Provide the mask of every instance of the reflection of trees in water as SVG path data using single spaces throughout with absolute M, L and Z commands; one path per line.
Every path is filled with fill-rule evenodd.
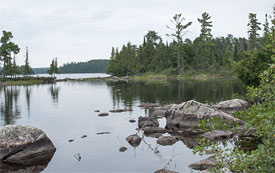
M 243 85 L 237 80 L 183 80 L 181 81 L 155 82 L 127 82 L 123 81 L 115 82 L 107 82 L 107 86 L 111 88 L 112 97 L 113 97 L 114 106 L 122 103 L 125 105 L 132 105 L 134 101 L 139 101 L 144 103 L 148 102 L 164 104 L 178 103 L 193 99 L 203 103 L 207 102 L 214 103 L 222 100 L 231 99 L 235 93 L 241 95 L 245 94 L 245 89 Z
M 58 104 L 58 99 L 59 95 L 60 87 L 59 87 L 55 84 L 51 84 L 50 88 L 49 86 L 49 91 L 51 95 L 53 102 L 54 103 Z
M 17 86 L 2 86 L 4 87 L 0 87 L 0 109 L 1 121 L 2 125 L 14 124 L 16 121 L 16 120 L 20 118 L 21 111 L 18 105 L 18 99 L 20 91 Z
M 25 92 L 26 100 L 28 111 L 28 115 L 30 115 L 30 99 L 32 91 L 31 87 L 29 86 L 25 86 Z

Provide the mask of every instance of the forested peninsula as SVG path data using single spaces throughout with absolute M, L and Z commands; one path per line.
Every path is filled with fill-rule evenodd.
M 173 41 L 169 42 L 164 42 L 157 32 L 150 29 L 144 37 L 144 42 L 140 45 L 134 45 L 130 42 L 122 46 L 121 50 L 113 47 L 111 53 L 110 62 L 106 72 L 118 76 L 128 76 L 148 74 L 148 73 L 170 75 L 182 75 L 200 73 L 206 74 L 213 73 L 219 73 L 222 75 L 229 73 L 230 77 L 234 73 L 247 84 L 259 84 L 259 75 L 263 70 L 267 69 L 269 63 L 271 63 L 271 49 L 267 50 L 266 45 L 271 44 L 269 36 L 271 30 L 269 22 L 269 16 L 265 16 L 265 23 L 261 24 L 258 20 L 256 14 L 252 13 L 248 14 L 248 39 L 243 37 L 237 38 L 230 34 L 225 37 L 213 37 L 212 32 L 213 25 L 210 14 L 205 12 L 197 21 L 187 22 L 185 18 L 180 14 L 176 14 L 172 19 L 167 27 L 167 36 Z M 193 40 L 188 39 L 188 28 L 193 22 L 199 22 L 201 26 L 201 32 L 199 36 Z M 260 33 L 263 33 L 261 37 Z

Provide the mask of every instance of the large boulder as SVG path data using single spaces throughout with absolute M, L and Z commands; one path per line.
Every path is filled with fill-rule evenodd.
M 172 105 L 164 105 L 166 106 L 158 107 L 154 108 L 154 110 L 152 116 L 155 117 L 165 117 L 165 113 L 168 112 L 166 111 L 170 109 Z
M 141 128 L 147 127 L 149 126 L 154 127 L 158 127 L 159 125 L 159 124 L 158 120 L 152 117 L 141 117 L 141 115 L 138 119 L 138 127 Z
M 0 131 L 0 161 L 7 163 L 13 163 L 23 165 L 34 165 L 49 161 L 53 155 L 56 149 L 51 141 L 43 131 L 35 127 L 30 126 L 12 125 L 8 125 Z
M 247 101 L 240 99 L 234 99 L 230 100 L 222 101 L 212 106 L 213 107 L 229 114 L 233 114 L 235 111 L 239 111 L 249 107 L 249 103 Z
M 208 122 L 204 124 L 204 127 L 208 128 L 213 126 L 217 126 L 218 128 L 223 122 L 228 127 L 232 127 L 235 125 L 242 125 L 245 123 L 244 122 L 228 114 L 216 109 L 211 107 L 211 106 L 204 104 L 198 102 L 193 100 L 191 100 L 177 105 L 177 104 L 172 105 L 170 109 L 165 113 L 166 121 L 166 128 L 171 129 L 177 130 L 180 129 L 195 128 L 195 129 L 200 127 L 198 124 L 204 120 Z M 216 120 L 216 122 L 213 121 Z

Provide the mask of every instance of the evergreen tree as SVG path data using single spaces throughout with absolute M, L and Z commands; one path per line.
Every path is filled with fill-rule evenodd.
M 173 18 L 173 20 L 170 20 L 171 22 L 174 26 L 172 28 L 168 26 L 166 27 L 169 29 L 174 33 L 170 34 L 167 34 L 167 36 L 173 38 L 173 39 L 177 44 L 177 64 L 178 72 L 179 72 L 181 67 L 180 64 L 180 45 L 182 44 L 182 40 L 183 36 L 187 33 L 186 29 L 192 24 L 192 22 L 188 22 L 188 23 L 184 25 L 183 22 L 186 19 L 181 15 L 183 14 L 176 14 Z M 182 66 L 182 69 L 184 69 L 184 63 Z
M 259 44 L 258 46 L 258 42 L 259 34 L 256 32 L 262 29 L 260 27 L 259 25 L 262 23 L 259 23 L 257 17 L 256 19 L 256 14 L 252 13 L 249 13 L 249 22 L 247 26 L 249 27 L 248 33 L 249 35 L 249 48 L 252 49 L 254 48 L 258 48 Z
M 50 67 L 47 72 L 48 72 L 48 74 L 52 75 L 50 76 L 54 75 L 55 78 L 55 74 L 59 74 L 60 73 L 58 67 L 57 62 L 57 58 L 56 58 L 54 59 L 53 59 L 50 65 Z
M 12 65 L 12 53 L 14 56 L 19 53 L 20 49 L 15 43 L 11 42 L 11 40 L 13 37 L 12 33 L 11 32 L 3 31 L 3 35 L 1 38 L 0 55 L 0 61 L 4 61 L 3 66 L 2 72 L 4 77 L 7 75 L 11 75 L 13 74 Z
M 24 68 L 24 72 L 23 70 L 24 75 L 34 74 L 33 73 L 33 71 L 29 64 L 29 58 L 28 47 L 26 47 L 26 58 Z
M 199 19 L 198 20 L 201 24 L 201 32 L 200 36 L 202 39 L 203 40 L 209 40 L 212 38 L 211 29 L 212 25 L 213 27 L 212 22 L 213 21 L 209 21 L 211 17 L 208 13 L 204 12 L 202 15 L 202 19 L 197 18 Z

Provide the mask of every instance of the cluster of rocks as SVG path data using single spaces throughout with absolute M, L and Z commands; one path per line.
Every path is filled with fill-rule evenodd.
M 175 144 L 179 140 L 185 143 L 187 147 L 193 148 L 195 146 L 200 145 L 200 136 L 209 140 L 217 140 L 230 138 L 236 134 L 236 129 L 238 134 L 246 123 L 232 116 L 233 113 L 249 107 L 248 102 L 240 99 L 232 99 L 234 100 L 223 101 L 212 106 L 192 100 L 178 104 L 174 104 L 162 106 L 155 104 L 146 103 L 138 106 L 145 109 L 155 109 L 150 117 L 138 117 L 138 130 L 142 130 L 145 136 L 154 137 L 158 138 L 156 143 L 163 146 Z M 210 156 L 209 158 L 193 163 L 189 167 L 196 170 L 204 170 L 215 166 L 215 160 Z M 132 146 L 137 147 L 143 139 L 136 134 L 127 137 L 126 139 Z M 158 117 L 166 117 L 166 127 L 164 128 L 159 127 Z M 170 136 L 163 136 L 164 132 L 170 134 Z M 230 130 L 219 129 L 221 127 L 225 127 Z M 159 170 L 160 173 L 165 170 Z M 212 129 L 216 129 L 218 130 L 210 130 Z

